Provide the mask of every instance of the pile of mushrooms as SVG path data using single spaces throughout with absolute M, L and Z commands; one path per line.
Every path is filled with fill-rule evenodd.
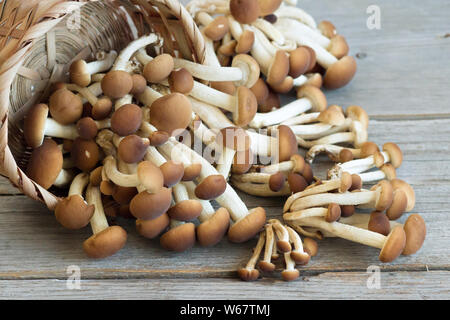
M 237 272 L 243 280 L 257 280 L 260 271 L 275 271 L 274 261 L 282 252 L 285 263 L 282 279 L 293 280 L 300 276 L 295 264 L 305 265 L 317 252 L 317 243 L 311 238 L 340 237 L 381 249 L 380 261 L 393 261 L 400 254 L 412 254 L 420 248 L 425 238 L 425 224 L 419 215 L 412 214 L 404 225 L 394 221 L 414 208 L 415 195 L 410 185 L 397 178 L 395 170 L 402 164 L 403 154 L 395 143 L 385 143 L 381 149 L 368 139 L 369 117 L 362 107 L 329 105 L 321 87 L 336 89 L 349 83 L 357 69 L 344 37 L 339 35 L 331 22 L 316 23 L 310 15 L 290 1 L 272 0 L 194 0 L 186 6 L 202 31 L 206 45 L 206 62 L 202 64 L 165 54 L 163 42 L 155 33 L 133 40 L 122 52 L 98 52 L 92 62 L 81 60 L 72 62 L 64 79 L 54 84 L 48 97 L 28 110 L 24 120 L 24 143 L 29 147 L 30 156 L 26 170 L 27 175 L 42 187 L 66 194 L 59 199 L 55 212 L 56 220 L 68 229 L 80 229 L 90 225 L 94 234 L 82 244 L 84 251 L 90 258 L 107 258 L 125 247 L 127 234 L 119 224 L 122 219 L 135 219 L 137 233 L 148 239 L 158 238 L 162 247 L 168 251 L 184 252 L 197 244 L 204 247 L 217 245 L 226 235 L 230 242 L 242 243 L 260 236 L 254 252 L 246 267 Z M 264 207 L 248 208 L 236 190 L 260 197 L 287 197 L 284 212 L 284 222 L 274 219 L 267 221 Z M 313 160 L 323 152 L 335 163 L 328 173 L 328 180 L 321 180 L 313 174 Z M 279 95 L 295 89 L 297 99 L 281 107 Z M 374 212 L 370 215 L 363 213 L 368 209 Z M 264 258 L 257 263 L 262 251 Z

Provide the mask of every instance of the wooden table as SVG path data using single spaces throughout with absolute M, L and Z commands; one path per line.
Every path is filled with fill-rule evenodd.
M 234 246 L 225 240 L 216 247 L 208 249 L 197 247 L 183 254 L 175 254 L 162 251 L 158 242 L 145 240 L 136 234 L 133 223 L 120 221 L 130 233 L 126 248 L 116 255 L 103 261 L 87 260 L 80 245 L 90 234 L 90 228 L 74 232 L 65 230 L 57 224 L 52 214 L 41 205 L 21 195 L 4 179 L 0 179 L 0 298 L 58 298 L 217 299 L 308 299 L 387 298 L 414 299 L 450 298 L 450 240 L 448 227 L 450 220 L 450 100 L 448 96 L 450 80 L 450 1 L 396 1 L 380 0 L 376 2 L 381 10 L 381 30 L 369 30 L 366 25 L 367 16 L 366 9 L 373 1 L 360 0 L 346 1 L 300 0 L 303 7 L 319 21 L 325 18 L 333 21 L 341 34 L 345 35 L 351 47 L 351 54 L 357 57 L 358 72 L 352 83 L 344 89 L 326 93 L 330 103 L 346 106 L 353 104 L 362 105 L 371 114 L 370 139 L 379 144 L 390 141 L 398 143 L 403 150 L 405 160 L 398 172 L 399 177 L 410 183 L 415 189 L 417 200 L 415 212 L 422 214 L 427 223 L 428 235 L 423 248 L 413 256 L 401 257 L 394 263 L 382 264 L 376 259 L 379 251 L 342 240 L 327 240 L 320 243 L 319 253 L 306 268 L 301 268 L 301 279 L 289 283 L 283 282 L 280 276 L 281 262 L 274 274 L 265 275 L 258 282 L 246 283 L 237 279 L 236 269 L 245 264 L 256 241 Z M 283 199 L 265 199 L 243 196 L 249 207 L 265 206 L 269 217 L 280 217 Z M 70 290 L 66 288 L 67 268 L 73 264 L 81 268 L 81 290 Z M 381 289 L 368 289 L 366 284 L 369 277 L 367 267 L 373 265 L 381 267 Z M 324 157 L 315 166 L 316 174 L 322 175 L 331 164 Z

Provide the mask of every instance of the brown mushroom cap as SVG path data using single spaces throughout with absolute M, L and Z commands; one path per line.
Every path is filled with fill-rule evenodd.
M 201 203 L 197 200 L 186 200 L 178 203 L 173 206 L 168 210 L 167 214 L 173 219 L 181 221 L 190 221 L 195 219 L 202 213 L 203 207 Z
M 161 131 L 157 131 L 153 133 L 152 133 L 150 137 L 149 136 L 150 144 L 151 146 L 155 146 L 156 147 L 164 145 L 168 140 L 170 137 L 170 136 L 167 132 Z
M 280 6 L 282 2 L 282 0 L 258 0 L 259 4 L 260 12 L 260 16 L 266 16 L 274 13 Z
M 228 127 L 221 129 L 218 133 L 216 138 L 216 142 L 222 147 L 223 147 L 237 151 L 245 151 L 249 149 L 251 144 L 250 138 L 244 129 L 237 127 Z
M 133 85 L 131 90 L 130 93 L 131 94 L 135 96 L 139 95 L 143 93 L 147 87 L 147 80 L 142 75 L 138 74 L 133 74 L 132 77 Z
M 388 217 L 383 212 L 375 211 L 370 214 L 370 216 L 368 224 L 368 230 L 379 233 L 386 236 L 390 233 L 390 223 Z
M 292 51 L 289 54 L 289 66 L 290 64 L 289 76 L 296 78 L 306 73 L 307 72 L 310 65 L 311 55 L 310 56 L 310 51 L 303 46 L 301 46 Z
M 354 159 L 353 153 L 348 149 L 344 148 L 339 153 L 339 160 L 337 160 L 341 163 L 343 163 L 351 161 Z
M 102 174 L 103 166 L 100 166 L 93 170 L 92 170 L 89 176 L 89 183 L 93 186 L 100 186 L 100 185 L 102 181 Z
M 370 156 L 374 154 L 379 151 L 379 149 L 377 145 L 373 142 L 368 141 L 368 142 L 363 143 L 360 147 L 361 151 L 361 158 L 365 158 Z
M 199 184 L 197 186 L 195 190 L 195 194 L 197 198 L 204 200 L 211 200 L 215 199 L 220 196 L 224 193 L 227 187 L 227 183 L 225 179 L 222 175 L 211 175 L 206 178 Z
M 340 59 L 347 55 L 349 52 L 349 47 L 346 40 L 343 36 L 339 35 L 336 35 L 330 39 L 330 44 L 328 48 L 328 51 L 338 59 Z
M 252 269 L 250 270 L 246 268 L 242 268 L 237 271 L 237 272 L 241 280 L 246 281 L 254 281 L 258 279 L 260 274 L 258 270 L 256 269 Z
M 396 171 L 393 165 L 389 163 L 386 163 L 380 167 L 380 169 L 385 175 L 387 180 L 392 180 L 396 178 Z
M 355 207 L 352 205 L 341 205 L 341 217 L 348 217 L 352 216 L 355 212 Z
M 94 213 L 95 209 L 94 205 L 88 205 L 80 195 L 73 195 L 63 199 L 58 202 L 55 209 L 55 216 L 57 221 L 64 227 L 68 229 L 75 230 L 80 229 L 88 225 Z
M 390 207 L 392 203 L 393 199 L 393 189 L 391 184 L 386 180 L 382 180 L 370 189 L 373 191 L 381 187 L 380 194 L 377 198 L 375 204 L 375 209 L 378 211 L 383 211 Z
M 138 164 L 137 170 L 137 174 L 141 184 L 148 192 L 152 193 L 156 193 L 160 192 L 163 187 L 164 183 L 164 177 L 160 168 L 156 166 L 150 161 L 143 161 Z
M 136 228 L 139 234 L 144 237 L 149 239 L 153 239 L 157 237 L 164 231 L 167 229 L 170 223 L 170 219 L 166 212 L 159 217 L 155 219 L 151 220 L 139 220 L 141 219 L 136 220 Z
M 308 253 L 304 252 L 292 251 L 290 254 L 291 258 L 293 259 L 296 264 L 301 265 L 307 265 L 309 262 L 311 257 Z
M 332 125 L 337 126 L 343 125 L 345 121 L 345 117 L 343 113 L 341 108 L 335 105 L 332 105 L 320 113 L 317 119 L 320 122 Z
M 278 152 L 279 162 L 288 161 L 292 156 L 298 152 L 298 147 L 296 138 L 293 132 L 290 127 L 281 124 L 278 128 Z
M 90 117 L 86 117 L 79 119 L 76 125 L 78 133 L 81 139 L 90 140 L 94 139 L 97 135 L 98 131 L 98 127 L 95 121 L 95 120 Z
M 243 76 L 240 81 L 235 81 L 234 83 L 236 87 L 243 86 L 249 88 L 253 87 L 256 82 L 260 79 L 260 73 L 261 75 L 260 67 L 258 63 L 254 58 L 247 54 L 237 54 L 233 59 L 232 63 L 232 67 L 241 69 Z
M 288 182 L 290 190 L 292 193 L 296 193 L 304 191 L 307 187 L 308 186 L 308 182 L 306 180 L 301 174 L 297 174 L 297 173 L 292 172 L 288 174 Z
M 388 235 L 384 245 L 381 251 L 379 256 L 379 260 L 384 263 L 391 262 L 397 258 L 401 254 L 405 247 L 406 243 L 406 236 L 405 232 L 401 226 L 397 226 L 392 229 L 390 234 Z
M 160 169 L 163 175 L 164 179 L 164 186 L 168 188 L 170 188 L 175 185 L 179 183 L 182 179 L 185 173 L 183 165 L 172 160 L 167 161 L 167 162 L 160 166 Z
M 231 0 L 229 9 L 231 14 L 234 18 L 236 20 L 242 24 L 249 24 L 255 21 L 260 15 L 260 8 L 258 0 Z
M 281 103 L 279 95 L 271 90 L 269 90 L 269 94 L 266 100 L 266 101 L 261 104 L 258 105 L 258 112 L 265 113 L 272 111 L 274 109 L 278 109 L 281 107 Z
M 294 162 L 293 163 L 293 165 L 292 172 L 302 174 L 305 169 L 305 165 L 306 163 L 304 159 L 301 155 L 297 154 L 295 154 L 291 156 L 290 161 Z
M 131 164 L 141 162 L 147 152 L 149 145 L 149 141 L 140 137 L 136 135 L 129 135 L 122 139 L 118 147 L 118 155 L 120 159 L 126 163 Z
M 337 34 L 334 24 L 329 21 L 325 20 L 323 20 L 318 24 L 318 28 L 324 36 L 331 39 L 332 38 Z
M 341 193 L 343 193 L 347 191 L 351 188 L 353 184 L 353 180 L 352 175 L 351 175 L 347 172 L 343 172 L 341 176 L 341 184 L 338 191 Z
M 253 32 L 249 30 L 244 30 L 238 40 L 237 44 L 235 48 L 235 52 L 238 54 L 246 54 L 251 51 L 252 48 L 255 40 L 255 36 Z
M 309 254 L 310 257 L 313 257 L 317 255 L 318 249 L 318 245 L 316 241 L 314 239 L 306 237 L 306 238 L 303 239 L 303 243 L 304 251 Z
M 342 87 L 348 84 L 353 78 L 356 72 L 357 67 L 356 62 L 354 58 L 350 56 L 345 56 L 329 67 L 326 72 L 324 78 L 324 86 L 328 89 L 337 89 Z
M 229 25 L 228 20 L 225 16 L 221 15 L 222 16 L 218 16 L 210 23 L 203 29 L 204 34 L 209 38 L 214 41 L 216 41 L 220 40 L 228 33 L 229 29 Z
M 71 65 L 69 69 L 70 76 L 71 82 L 76 84 L 80 86 L 81 87 L 87 87 L 91 82 L 91 75 L 88 71 L 88 67 L 86 61 L 82 60 L 75 60 Z
M 140 107 L 134 104 L 126 104 L 117 110 L 112 114 L 111 121 L 111 130 L 115 133 L 120 136 L 127 136 L 133 134 L 138 131 L 142 123 L 143 116 L 142 111 Z
M 119 99 L 130 93 L 133 88 L 133 79 L 131 75 L 127 72 L 119 70 L 114 70 L 108 72 L 101 81 L 101 85 L 103 93 L 107 96 L 113 99 Z
M 292 270 L 283 270 L 281 273 L 283 280 L 288 281 L 292 281 L 298 278 L 300 274 L 298 270 L 296 269 Z
M 405 223 L 403 228 L 405 232 L 406 236 L 406 244 L 404 249 L 402 253 L 404 255 L 410 255 L 416 253 L 422 246 L 426 236 L 426 226 L 424 221 L 422 217 L 418 214 L 413 214 L 408 217 Z
M 276 85 L 270 85 L 270 88 L 274 91 L 281 94 L 285 94 L 291 91 L 294 86 L 294 80 L 292 77 L 288 76 L 282 81 L 282 82 Z
M 202 165 L 199 163 L 195 163 L 189 166 L 184 169 L 184 174 L 182 180 L 183 181 L 192 181 L 197 178 L 200 174 L 202 169 Z
M 146 64 L 143 71 L 143 74 L 147 81 L 153 83 L 158 83 L 168 78 L 174 68 L 174 61 L 171 55 L 167 54 L 162 54 L 157 56 L 151 61 Z
M 29 110 L 25 118 L 24 123 L 23 132 L 24 130 L 24 138 L 26 142 L 29 147 L 36 148 L 42 145 L 44 139 L 44 135 L 47 117 L 48 117 L 49 110 L 47 104 L 36 104 Z
M 267 85 L 263 79 L 259 78 L 257 81 L 250 89 L 254 94 L 256 98 L 258 105 L 263 104 L 267 99 L 269 95 L 269 89 Z
M 64 88 L 54 92 L 50 97 L 49 102 L 49 110 L 51 115 L 54 120 L 64 125 L 73 124 L 81 118 L 83 111 L 83 104 L 81 98 L 70 91 Z
M 202 223 L 198 226 L 196 230 L 197 234 L 197 239 L 200 245 L 204 247 L 213 246 L 220 242 L 228 230 L 230 222 L 230 216 L 228 210 L 224 208 L 219 208 L 212 217 Z
M 45 189 L 49 189 L 56 180 L 62 169 L 63 161 L 63 156 L 61 151 L 56 142 L 50 139 L 45 139 L 40 147 L 34 149 L 28 163 L 26 173 L 28 177 Z
M 156 218 L 160 216 L 166 212 L 170 207 L 172 199 L 172 194 L 171 189 L 163 188 L 159 193 L 151 194 L 146 191 L 141 192 L 134 197 L 130 203 L 130 210 L 133 215 L 138 219 L 145 220 L 151 220 Z
M 189 94 L 192 90 L 194 86 L 194 80 L 190 72 L 184 68 L 180 68 L 182 69 L 175 70 L 171 73 L 168 80 L 171 92 L 177 92 L 183 94 Z
M 186 223 L 169 230 L 160 237 L 160 243 L 163 248 L 170 251 L 181 252 L 185 251 L 189 249 L 194 246 L 196 240 L 195 227 L 194 223 Z
M 236 87 L 233 82 L 229 81 L 216 81 L 210 83 L 212 88 L 214 89 L 230 95 L 234 95 L 236 91 Z
M 261 271 L 266 272 L 273 272 L 275 270 L 276 266 L 271 262 L 266 261 L 262 260 L 258 262 L 258 267 Z
M 251 168 L 254 162 L 254 157 L 253 152 L 249 149 L 245 151 L 237 151 L 234 158 L 233 163 L 231 170 L 232 173 L 237 174 L 243 174 L 248 172 Z
M 403 159 L 403 155 L 401 150 L 398 146 L 398 145 L 394 143 L 388 142 L 383 145 L 383 151 L 384 151 L 389 154 L 390 158 L 390 163 L 395 167 L 393 168 L 398 168 L 401 166 Z
M 354 105 L 347 107 L 346 112 L 347 117 L 351 118 L 352 119 L 361 122 L 361 123 L 365 129 L 367 129 L 369 125 L 369 117 L 367 113 L 362 107 Z
M 121 186 L 113 185 L 111 195 L 115 202 L 121 205 L 128 205 L 137 194 L 138 193 L 136 188 L 134 187 L 125 187 Z
M 94 140 L 87 140 L 79 138 L 74 140 L 71 152 L 71 156 L 74 163 L 77 168 L 84 172 L 89 172 L 93 170 L 96 166 L 100 158 L 100 150 L 98 146 Z
M 108 257 L 114 254 L 123 248 L 127 240 L 127 233 L 122 227 L 118 226 L 112 226 L 96 234 L 87 239 L 83 244 L 83 249 L 87 256 L 94 259 L 100 259 Z
M 306 85 L 299 87 L 297 91 L 297 99 L 306 98 L 311 102 L 313 112 L 320 112 L 324 111 L 327 107 L 327 101 L 326 97 L 322 91 L 318 88 L 314 86 L 308 85 Z
M 237 88 L 236 96 L 237 94 L 237 102 L 235 106 L 235 111 L 233 114 L 233 120 L 236 125 L 242 127 L 248 125 L 253 119 L 257 111 L 258 107 L 257 101 L 255 96 L 252 91 L 248 88 L 244 86 L 241 86 Z
M 302 46 L 305 48 L 309 51 L 310 55 L 310 61 L 309 66 L 307 70 L 307 73 L 311 73 L 314 69 L 317 63 L 315 51 L 311 48 L 307 46 Z
M 272 192 L 277 192 L 281 190 L 284 187 L 286 179 L 283 173 L 281 172 L 277 172 L 279 173 L 272 174 L 269 179 L 269 183 L 268 183 L 270 190 L 274 191 Z
M 390 181 L 390 182 L 394 190 L 398 189 L 402 189 L 405 193 L 407 197 L 407 203 L 406 212 L 410 212 L 414 208 L 415 204 L 415 194 L 413 188 L 409 184 L 402 180 L 398 179 L 394 179 Z
M 248 211 L 248 215 L 234 223 L 230 228 L 228 232 L 228 238 L 231 242 L 238 243 L 242 243 L 247 241 L 252 238 L 262 229 L 265 224 L 266 220 L 266 215 L 265 211 L 262 207 L 258 207 Z
M 277 85 L 283 82 L 287 76 L 290 68 L 289 63 L 289 57 L 286 52 L 282 50 L 278 50 L 273 58 L 272 62 L 267 73 L 267 83 L 271 85 Z
M 236 40 L 232 40 L 222 44 L 217 51 L 217 54 L 220 55 L 227 57 L 231 57 L 235 54 L 235 50 L 237 43 L 237 41 Z
M 96 120 L 102 120 L 108 118 L 111 113 L 113 105 L 112 106 L 112 101 L 107 97 L 102 97 L 97 100 L 97 103 L 93 106 L 92 107 L 91 114 L 92 112 L 92 118 Z
M 351 175 L 352 179 L 352 185 L 349 190 L 349 191 L 360 190 L 362 187 L 363 183 L 361 177 L 357 174 L 353 174 Z
M 306 83 L 307 85 L 311 85 L 316 87 L 320 89 L 322 87 L 323 81 L 322 75 L 319 73 L 311 73 L 313 74 L 308 74 L 308 79 Z
M 307 163 L 305 163 L 305 167 L 303 172 L 302 175 L 306 180 L 309 183 L 307 184 L 311 184 L 313 182 L 314 178 L 313 171 L 311 165 Z
M 160 98 L 153 102 L 150 109 L 150 123 L 155 126 L 158 130 L 166 132 L 172 135 L 176 135 L 180 134 L 180 130 L 186 129 L 190 123 L 192 118 L 192 106 L 190 101 L 185 95 L 178 93 L 171 93 Z
M 103 180 L 105 181 L 101 181 L 100 186 L 100 191 L 103 195 L 110 196 L 113 194 L 115 187 L 115 185 L 110 181 Z
M 328 207 L 327 213 L 325 217 L 325 221 L 330 222 L 334 222 L 340 219 L 341 217 L 341 209 L 339 205 L 335 203 L 330 203 Z

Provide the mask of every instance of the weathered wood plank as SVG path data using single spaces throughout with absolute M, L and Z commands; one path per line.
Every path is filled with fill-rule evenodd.
M 371 289 L 367 288 L 368 273 L 362 272 L 325 273 L 317 276 L 306 276 L 297 281 L 288 283 L 277 280 L 265 279 L 250 283 L 243 282 L 233 279 L 223 279 L 193 280 L 186 279 L 166 280 L 82 280 L 80 290 L 68 290 L 64 280 L 18 280 L 0 281 L 0 299 L 156 299 L 160 300 L 171 299 L 231 299 L 235 300 L 262 299 L 290 300 L 311 299 L 417 299 L 421 300 L 436 299 L 448 299 L 450 295 L 450 272 L 442 271 L 432 272 L 382 272 L 380 276 L 380 289 Z M 271 290 L 266 290 L 269 285 Z

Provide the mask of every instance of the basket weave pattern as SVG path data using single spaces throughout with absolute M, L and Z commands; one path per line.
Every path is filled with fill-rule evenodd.
M 74 60 L 92 58 L 95 53 L 101 50 L 108 51 L 113 49 L 119 52 L 134 38 L 150 32 L 156 33 L 165 41 L 162 51 L 183 58 L 202 63 L 205 55 L 203 37 L 189 14 L 177 0 L 121 0 L 85 1 L 41 0 L 4 0 L 0 13 L 0 68 L 0 174 L 7 177 L 13 185 L 26 195 L 45 204 L 50 209 L 54 209 L 58 197 L 41 187 L 26 176 L 24 170 L 32 150 L 26 148 L 21 127 L 26 110 L 34 104 L 48 97 L 52 82 L 67 81 L 67 72 L 70 65 Z

